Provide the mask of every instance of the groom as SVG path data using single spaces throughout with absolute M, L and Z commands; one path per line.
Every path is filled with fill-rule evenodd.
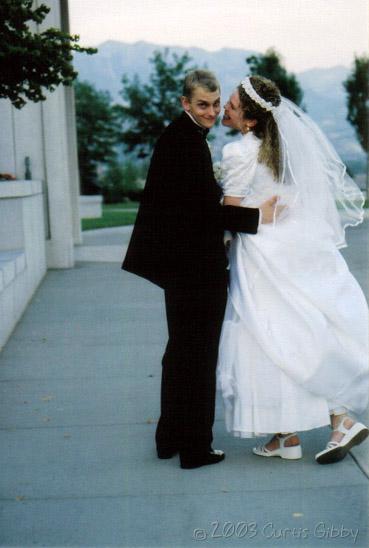
M 161 414 L 156 433 L 157 454 L 160 459 L 172 458 L 178 451 L 182 468 L 193 468 L 216 463 L 224 459 L 224 452 L 211 449 L 216 387 L 215 376 L 219 340 L 227 296 L 227 264 L 223 241 L 223 231 L 257 233 L 260 211 L 256 209 L 220 205 L 221 193 L 214 178 L 211 157 L 206 139 L 208 131 L 214 124 L 220 111 L 220 92 L 219 83 L 211 72 L 204 70 L 195 70 L 186 75 L 181 101 L 184 113 L 166 128 L 155 146 L 137 219 L 122 268 L 147 279 L 164 289 L 169 338 L 162 363 Z M 260 206 L 263 222 L 270 222 L 273 218 L 275 198 Z

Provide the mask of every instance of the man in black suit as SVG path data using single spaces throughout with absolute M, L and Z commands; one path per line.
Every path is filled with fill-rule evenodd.
M 196 70 L 186 75 L 182 100 L 184 113 L 166 128 L 155 146 L 142 199 L 133 233 L 122 268 L 145 278 L 164 289 L 169 338 L 163 359 L 161 395 L 161 414 L 156 433 L 157 454 L 159 458 L 169 458 L 179 452 L 181 468 L 192 468 L 215 463 L 224 459 L 224 452 L 211 449 L 214 416 L 216 383 L 215 377 L 219 340 L 227 296 L 227 263 L 223 240 L 224 229 L 236 232 L 256 233 L 260 219 L 259 209 L 220 205 L 221 192 L 215 181 L 206 136 L 220 112 L 220 96 L 219 83 L 210 71 Z M 261 205 L 263 223 L 273 219 L 275 198 Z

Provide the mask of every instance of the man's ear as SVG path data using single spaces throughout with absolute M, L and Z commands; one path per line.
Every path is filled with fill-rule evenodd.
M 191 106 L 188 97 L 184 96 L 180 96 L 182 97 L 180 98 L 183 109 L 188 112 L 189 111 L 190 111 Z

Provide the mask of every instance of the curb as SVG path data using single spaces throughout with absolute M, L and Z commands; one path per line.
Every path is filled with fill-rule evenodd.
M 121 263 L 124 259 L 127 249 L 126 243 L 121 245 L 114 245 L 92 246 L 75 246 L 74 251 L 74 260 L 77 262 L 114 262 Z

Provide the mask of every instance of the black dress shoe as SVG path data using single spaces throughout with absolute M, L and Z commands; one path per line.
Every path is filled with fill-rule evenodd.
M 192 453 L 180 452 L 180 464 L 181 468 L 186 469 L 192 469 L 207 465 L 215 464 L 224 460 L 225 456 L 224 452 L 220 450 L 214 450 L 212 449 L 202 454 L 194 454 Z
M 178 449 L 157 449 L 157 455 L 159 459 L 169 459 L 176 455 L 178 453 Z

